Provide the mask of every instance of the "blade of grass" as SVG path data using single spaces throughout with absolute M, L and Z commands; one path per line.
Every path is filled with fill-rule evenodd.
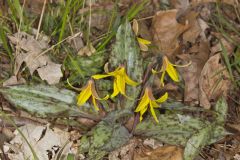
M 7 0 L 8 5 L 12 13 L 13 17 L 12 17 L 16 25 L 18 26 L 20 22 L 20 17 L 22 17 L 21 6 L 19 0 Z
M 0 111 L 0 113 L 6 120 L 10 122 L 19 133 L 23 138 L 27 144 L 31 151 L 33 155 L 34 160 L 39 160 L 39 158 L 38 158 L 36 153 L 29 142 L 28 141 L 24 134 L 22 132 L 17 126 L 11 118 L 6 114 L 2 111 Z
M 64 34 L 67 21 L 68 15 L 70 11 L 70 5 L 72 0 L 67 0 L 65 10 L 62 18 L 61 27 L 60 33 L 59 37 L 58 42 L 61 42 L 63 38 Z
M 233 72 L 232 70 L 230 61 L 228 56 L 227 51 L 222 42 L 221 43 L 221 39 L 220 42 L 222 50 L 221 55 L 222 53 L 223 58 L 228 70 L 230 75 L 230 78 L 233 82 L 234 81 Z
M 8 44 L 6 33 L 1 24 L 0 29 L 0 38 L 3 44 L 3 48 L 7 51 L 9 58 L 10 56 L 11 62 L 13 62 L 14 56 L 13 58 L 12 50 Z

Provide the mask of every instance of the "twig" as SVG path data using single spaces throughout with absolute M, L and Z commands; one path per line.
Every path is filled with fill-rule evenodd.
M 38 38 L 40 30 L 43 17 L 43 15 L 44 13 L 47 0 L 44 0 L 43 8 L 42 9 L 41 16 L 39 21 L 38 28 L 36 36 L 36 41 Z

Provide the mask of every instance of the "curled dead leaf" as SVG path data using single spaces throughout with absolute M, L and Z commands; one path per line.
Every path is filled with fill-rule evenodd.
M 201 41 L 199 45 L 196 44 L 196 45 L 191 48 L 188 52 L 188 54 L 181 55 L 177 56 L 180 57 L 182 59 L 189 61 L 189 60 L 192 62 L 190 66 L 182 68 L 179 68 L 180 71 L 185 83 L 184 94 L 184 101 L 187 102 L 196 102 L 196 104 L 199 100 L 199 80 L 200 74 L 204 65 L 208 59 L 209 55 L 209 49 L 208 44 L 202 41 Z
M 153 18 L 152 24 L 151 28 L 153 36 L 153 42 L 162 52 L 168 56 L 172 56 L 170 55 L 177 49 L 179 45 L 178 38 L 188 27 L 187 23 L 186 25 L 185 25 L 178 23 L 176 19 L 177 10 L 175 9 L 172 10 L 162 11 L 157 12 Z
M 209 102 L 213 101 L 215 102 L 219 97 L 223 95 L 226 96 L 228 91 L 229 90 L 231 86 L 231 82 L 229 79 L 229 75 L 226 69 L 222 63 L 221 62 L 221 57 L 220 53 L 209 58 L 209 59 L 204 66 L 199 79 L 199 95 L 200 105 L 204 107 L 205 109 L 209 109 L 211 107 L 211 103 Z

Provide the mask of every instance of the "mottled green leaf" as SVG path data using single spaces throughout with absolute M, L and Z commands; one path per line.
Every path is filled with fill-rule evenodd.
M 195 116 L 193 116 L 182 114 L 184 112 L 179 112 L 179 114 L 173 111 L 168 113 L 162 114 L 158 116 L 159 123 L 157 123 L 151 119 L 146 119 L 142 122 L 137 125 L 135 130 L 135 134 L 140 136 L 153 138 L 168 144 L 185 146 L 184 159 L 187 160 L 191 160 L 195 158 L 195 157 L 201 150 L 204 146 L 209 145 L 218 141 L 228 134 L 229 134 L 224 128 L 224 124 L 226 116 L 227 110 L 227 105 L 225 100 L 222 97 L 217 103 L 215 107 L 215 111 L 211 111 L 202 109 L 201 111 L 211 113 L 216 119 L 209 121 L 203 118 L 198 118 Z M 173 107 L 169 104 L 162 105 L 166 108 L 170 109 L 171 108 L 176 110 L 174 111 L 181 111 L 180 106 L 184 107 L 186 111 L 187 107 L 180 104 L 173 103 Z M 199 112 L 199 109 L 191 107 L 189 111 L 194 112 Z
M 21 85 L 19 86 L 13 86 L 5 88 L 1 88 L 0 91 L 7 100 L 12 104 L 19 109 L 27 111 L 29 113 L 38 117 L 44 118 L 48 117 L 50 118 L 57 117 L 61 117 L 78 116 L 87 117 L 95 119 L 95 115 L 90 115 L 86 112 L 79 110 L 77 106 L 75 105 L 76 103 L 76 94 L 73 92 L 69 90 L 63 89 L 59 89 L 53 86 L 43 85 Z M 83 109 L 83 107 L 80 108 Z
M 83 85 L 87 79 L 93 75 L 102 71 L 105 61 L 105 56 L 104 52 L 100 52 L 102 53 L 94 53 L 93 55 L 89 56 L 71 56 L 70 53 L 65 63 L 65 67 L 70 71 L 70 75 L 69 79 L 70 83 L 74 84 L 76 84 L 74 83 Z
M 217 102 L 215 106 L 215 108 L 214 108 L 217 113 L 217 115 L 216 119 L 217 123 L 224 123 L 226 118 L 228 107 L 227 103 L 224 97 L 221 97 Z
M 188 140 L 184 150 L 184 160 L 193 160 L 198 154 L 202 148 L 206 145 L 208 141 L 211 137 L 212 131 L 213 130 L 212 125 L 210 125 L 200 130 L 195 134 Z
M 151 137 L 163 142 L 174 145 L 180 145 L 184 146 L 189 138 L 190 138 L 192 134 L 210 124 L 208 123 L 210 122 L 206 122 L 198 118 L 194 118 L 190 116 L 177 114 L 173 114 L 169 115 L 159 115 L 159 123 L 155 123 L 152 119 L 146 119 L 142 122 L 138 124 L 135 130 L 135 135 L 140 135 L 146 137 Z
M 114 45 L 113 44 L 113 49 L 109 59 L 109 62 L 112 68 L 116 68 L 120 65 L 126 65 L 126 69 L 129 76 L 134 80 L 138 82 L 141 82 L 143 75 L 143 62 L 139 47 L 136 41 L 136 39 L 129 22 L 126 22 L 121 25 L 118 29 L 116 36 L 116 41 Z M 127 87 L 127 95 L 131 96 L 134 100 L 139 95 L 140 91 L 140 87 Z M 133 106 L 134 102 L 133 100 L 128 100 L 128 98 L 125 102 L 125 108 L 130 108 Z
M 102 121 L 89 132 L 87 137 L 87 135 L 86 135 L 81 138 L 80 153 L 86 153 L 87 151 L 87 158 L 93 160 L 99 160 L 103 158 L 107 153 L 116 149 L 127 143 L 129 139 L 131 136 L 127 129 L 119 123 L 115 123 L 114 118 L 110 123 L 110 118 L 107 118 Z

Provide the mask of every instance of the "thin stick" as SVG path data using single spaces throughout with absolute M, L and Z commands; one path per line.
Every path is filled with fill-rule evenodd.
M 38 28 L 36 36 L 36 41 L 38 38 L 40 30 L 43 17 L 43 15 L 44 13 L 47 0 L 44 0 L 43 8 L 42 9 L 41 16 L 39 21 Z

